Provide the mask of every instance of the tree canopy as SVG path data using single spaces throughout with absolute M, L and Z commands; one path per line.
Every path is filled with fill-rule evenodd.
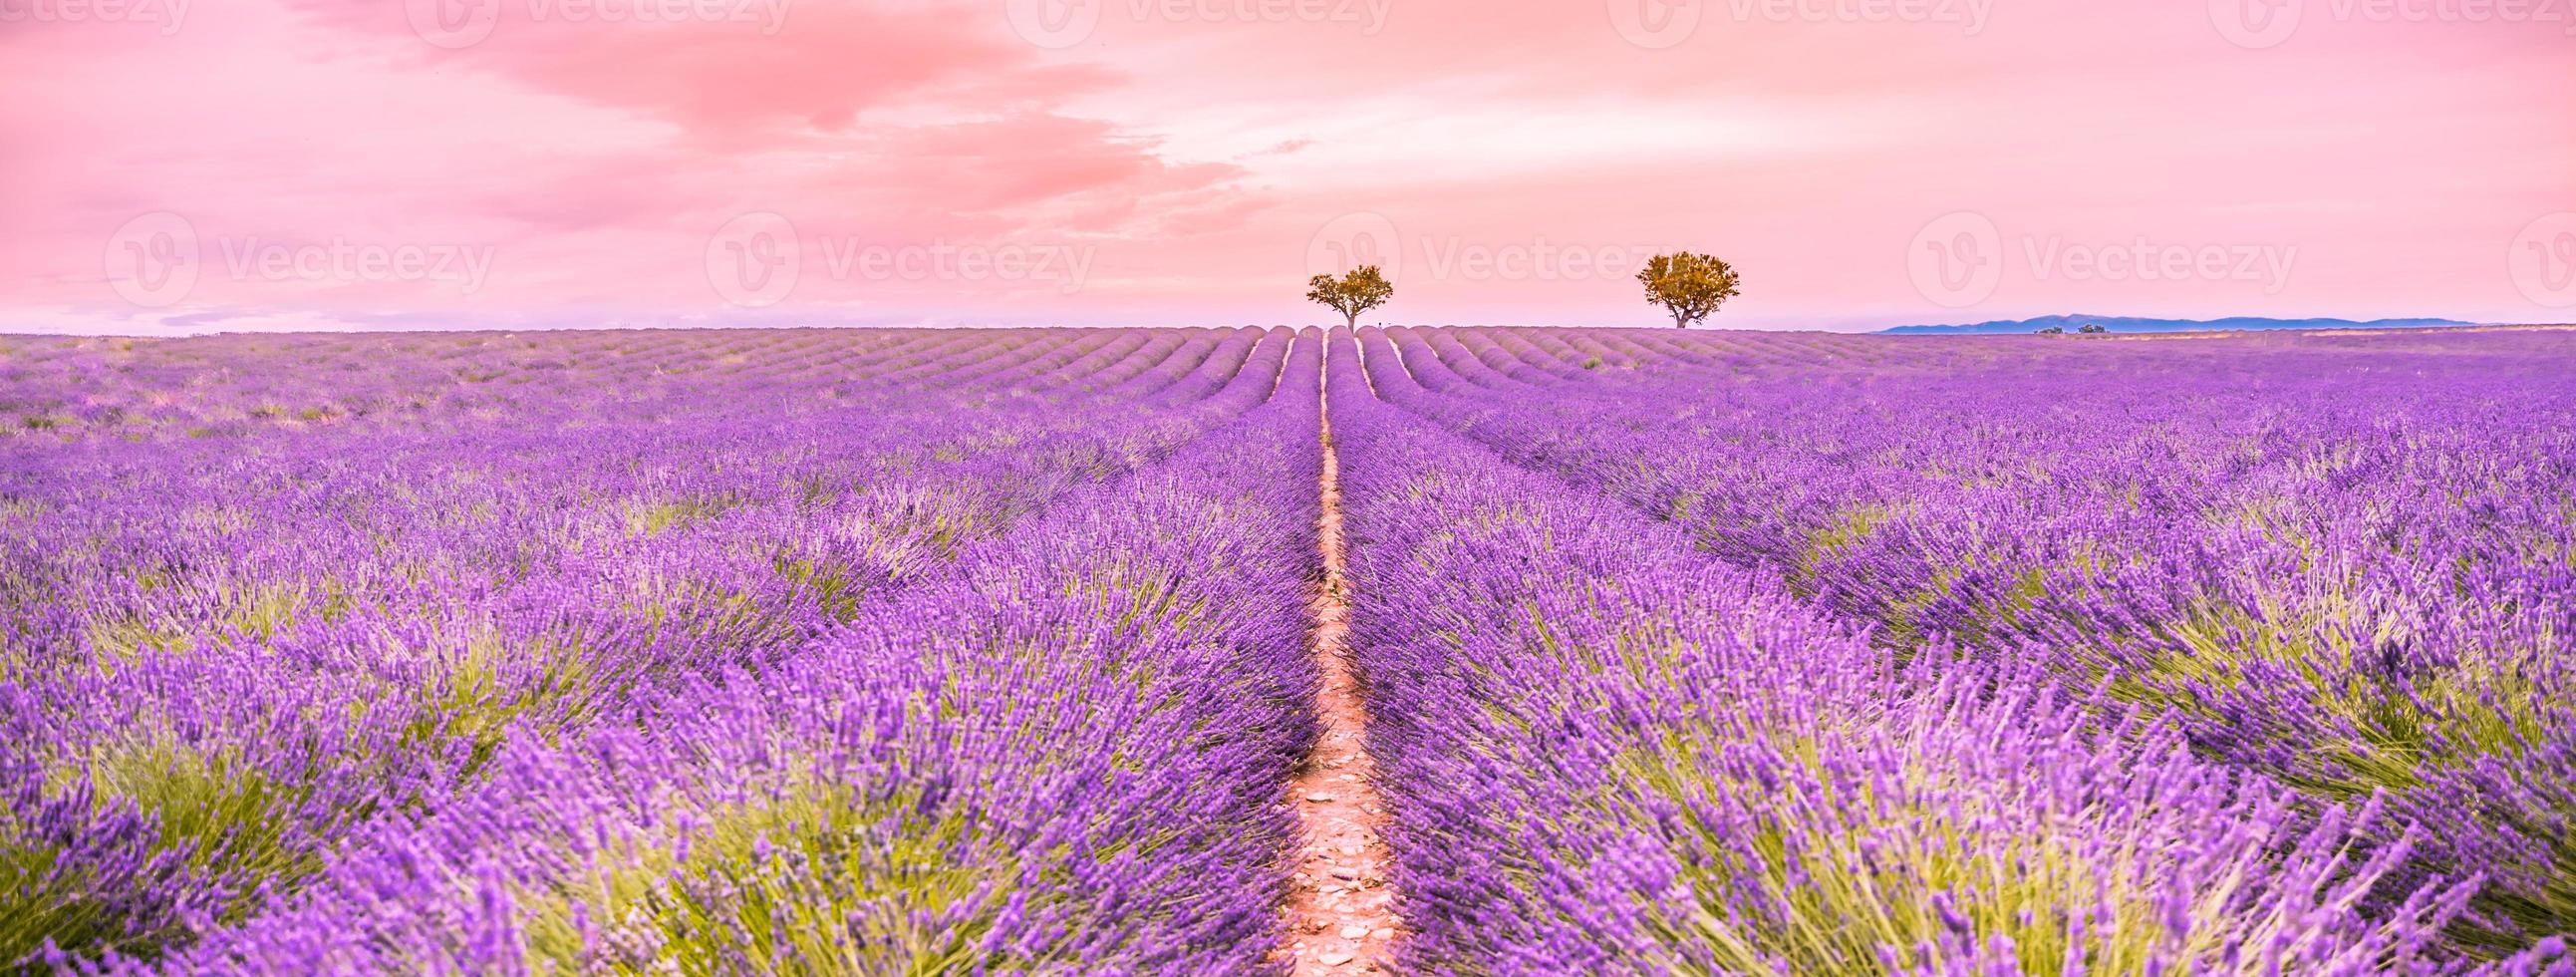
M 1665 308 L 1673 317 L 1677 328 L 1687 328 L 1716 312 L 1725 301 L 1739 294 L 1739 276 L 1728 263 L 1713 256 L 1684 251 L 1675 254 L 1654 256 L 1636 277 L 1645 287 L 1649 301 Z
M 1355 327 L 1358 314 L 1385 304 L 1393 295 L 1393 287 L 1383 276 L 1377 265 L 1366 265 L 1353 270 L 1338 280 L 1329 275 L 1317 275 L 1310 278 L 1308 299 L 1325 305 L 1344 315 L 1347 325 Z

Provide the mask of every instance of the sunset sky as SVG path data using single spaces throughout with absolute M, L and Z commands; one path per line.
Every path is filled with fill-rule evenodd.
M 0 0 L 0 330 L 167 334 L 226 329 L 852 324 L 1216 325 L 1324 322 L 1333 314 L 1302 301 L 1304 278 L 1359 256 L 1387 263 L 1399 291 L 1377 320 L 1430 324 L 1659 325 L 1630 276 L 1647 253 L 1684 246 L 1735 262 L 1746 290 L 1711 326 L 1849 329 L 2077 312 L 2111 315 L 2439 316 L 2480 321 L 2565 321 L 2576 316 L 2576 11 L 2564 0 L 2522 8 L 2463 0 L 1738 0 L 1503 3 L 1456 0 L 1138 0 L 843 3 L 803 0 Z

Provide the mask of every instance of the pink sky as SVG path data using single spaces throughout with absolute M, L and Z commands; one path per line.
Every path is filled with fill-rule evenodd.
M 691 324 L 1254 324 L 1323 322 L 1301 283 L 1354 251 L 1388 260 L 1399 288 L 1385 322 L 1658 325 L 1628 274 L 1652 250 L 1689 246 L 1735 262 L 1746 288 L 1712 326 L 1851 329 L 2074 312 L 2166 316 L 2440 316 L 2491 322 L 2576 319 L 2576 6 L 2468 0 L 1632 0 L 1505 3 L 1446 0 L 899 0 L 0 0 L 0 332 Z

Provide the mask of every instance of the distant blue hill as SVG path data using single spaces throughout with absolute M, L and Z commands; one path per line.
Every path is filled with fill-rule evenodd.
M 2474 323 L 2428 318 L 2388 319 L 2362 321 L 2328 318 L 2306 319 L 2285 319 L 2238 317 L 2202 321 L 2104 316 L 2063 315 L 2019 320 L 2002 320 L 1963 325 L 1909 325 L 1880 330 L 1882 334 L 1932 335 L 2025 334 L 2056 326 L 2074 334 L 2085 324 L 2098 324 L 2115 333 L 2189 332 L 2215 330 L 2387 329 L 2462 326 Z

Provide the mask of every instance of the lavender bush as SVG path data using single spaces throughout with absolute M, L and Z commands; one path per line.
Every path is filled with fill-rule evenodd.
M 1355 642 L 1379 718 L 1372 735 L 1397 806 L 1413 965 L 1430 971 L 1791 973 L 2366 972 L 2432 970 L 2437 933 L 2469 891 L 2446 881 L 2387 892 L 2409 844 L 2366 846 L 2376 808 L 2305 810 L 2292 792 L 2196 758 L 2169 726 L 2135 716 L 2105 725 L 2099 698 L 2031 669 L 1963 662 L 1896 664 L 1855 629 L 1807 606 L 1774 575 L 1704 558 L 1680 535 L 1593 493 L 1523 470 L 1396 407 L 1420 393 L 1379 336 L 1364 369 L 1346 339 L 1329 369 L 1334 434 L 1343 460 L 1358 593 Z
M 600 380 L 484 392 L 519 368 L 580 358 L 508 345 L 464 370 L 495 379 L 379 378 L 397 388 L 336 395 L 364 406 L 327 419 L 245 410 L 240 434 L 194 435 L 221 408 L 196 403 L 174 424 L 117 412 L 113 428 L 50 427 L 13 443 L 7 497 L 35 517 L 9 523 L 10 639 L 0 703 L 13 798 L 1 847 L 0 955 L 139 962 L 213 934 L 223 960 L 270 970 L 320 948 L 292 941 L 367 939 L 357 917 L 506 928 L 492 945 L 425 949 L 423 933 L 397 933 L 321 957 L 358 967 L 494 969 L 502 958 L 543 959 L 532 936 L 543 913 L 494 888 L 453 885 L 540 844 L 492 822 L 472 846 L 453 833 L 476 815 L 551 821 L 584 844 L 686 842 L 687 785 L 791 792 L 758 814 L 826 833 L 865 826 L 799 818 L 876 789 L 863 762 L 923 762 L 913 751 L 833 746 L 799 772 L 726 770 L 714 759 L 661 770 L 603 756 L 720 756 L 761 743 L 748 713 L 802 736 L 845 735 L 819 698 L 803 713 L 762 697 L 807 682 L 827 648 L 873 648 L 841 669 L 875 686 L 911 673 L 956 682 L 968 664 L 939 665 L 925 646 L 1033 654 L 1032 640 L 1078 643 L 1064 667 L 1111 668 L 1114 649 L 1163 682 L 1238 684 L 1245 654 L 1295 681 L 1308 513 L 1294 396 L 1270 409 L 1291 336 L 1241 332 L 865 340 L 859 362 L 816 368 L 811 345 L 737 363 L 723 345 L 611 356 L 592 336 L 544 337 L 581 351 Z M 1282 716 L 1192 720 L 1264 743 L 1253 754 L 1282 764 L 1306 730 L 1291 688 L 1269 697 Z M 960 619 L 964 600 L 1002 582 L 1076 603 L 998 607 L 1035 618 Z M 620 823 L 578 801 L 582 784 L 669 795 Z M 1197 519 L 1186 572 L 1156 546 L 1146 524 Z M 889 716 L 923 708 L 931 689 L 888 690 Z M 45 365 L 94 370 L 95 348 L 58 351 Z M 1037 763 L 1111 746 L 1080 740 L 1022 758 Z M 1138 716 L 1164 704 L 1152 684 L 1126 691 Z M 441 901 L 462 892 L 488 901 L 474 918 Z M 1138 551 L 1121 563 L 1088 548 L 1111 539 Z M 424 888 L 388 892 L 388 873 L 412 873 Z M 1060 732 L 1088 725 L 1043 715 L 1023 721 Z M 1170 843 L 1139 825 L 1120 844 Z M 1251 488 L 1203 484 L 1214 466 Z M 1206 763 L 1248 763 L 1209 744 Z M 1115 871 L 1076 888 L 1127 886 Z
M 2565 383 L 2576 347 L 2557 334 L 2228 340 L 2081 346 L 2018 339 L 1958 342 L 1579 335 L 1590 351 L 1544 348 L 1559 337 L 1399 330 L 1383 343 L 1425 390 L 1403 399 L 1409 408 L 1531 467 L 1686 529 L 1712 555 L 1779 571 L 1793 588 L 1903 657 L 1953 646 L 1984 660 L 2026 662 L 2174 721 L 2199 751 L 2328 801 L 2361 802 L 2385 793 L 2390 827 L 2421 821 L 2444 825 L 2418 841 L 2415 874 L 2484 879 L 2473 912 L 2453 933 L 2474 954 L 2509 954 L 2576 926 L 2576 852 L 2567 829 L 2576 765 L 2560 731 L 2576 725 L 2575 662 L 2563 637 L 2576 629 L 2576 565 L 2567 546 L 2576 480 L 2576 389 Z M 1645 365 L 1643 372 L 1581 370 L 1577 355 Z
M 1328 409 L 1350 547 L 1352 644 L 1396 860 L 1400 965 L 1415 973 L 2482 973 L 2576 977 L 2566 938 L 2576 921 L 2576 525 L 2576 340 L 2545 332 L 2075 342 L 1497 329 L 628 332 L 122 339 L 0 338 L 0 968 L 83 973 L 1279 973 L 1297 824 L 1285 791 L 1318 734 L 1312 616 Z

